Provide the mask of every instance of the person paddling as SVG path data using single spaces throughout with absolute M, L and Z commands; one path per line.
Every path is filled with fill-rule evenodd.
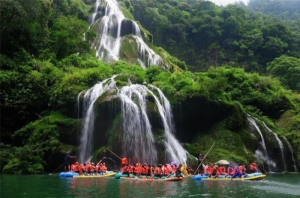
M 72 158 L 76 158 L 76 156 L 72 156 L 67 152 L 65 157 L 64 160 L 64 172 L 70 171 L 70 159 Z
M 202 165 L 200 164 L 202 164 L 204 159 L 204 155 L 200 153 L 200 155 L 199 153 L 197 160 L 198 158 L 198 163 L 199 169 L 198 170 L 198 174 L 203 174 L 204 173 L 204 169 Z

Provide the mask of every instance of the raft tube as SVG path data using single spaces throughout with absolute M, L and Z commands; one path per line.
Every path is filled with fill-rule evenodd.
M 203 175 L 195 175 L 193 176 L 194 180 L 210 180 L 223 181 L 230 180 L 228 181 L 237 180 L 258 180 L 262 179 L 266 177 L 267 176 L 259 172 L 255 172 L 257 173 L 250 173 L 243 177 L 239 178 L 231 178 L 231 176 L 224 177 L 226 176 L 224 175 L 220 175 L 220 178 L 212 177 L 207 177 L 209 176 L 205 174 Z
M 107 171 L 106 173 L 102 174 L 95 174 L 79 175 L 78 173 L 72 172 L 62 172 L 58 175 L 61 177 L 66 177 L 81 178 L 93 178 L 98 177 L 96 178 L 101 177 L 108 177 L 116 175 L 116 172 L 112 171 Z
M 76 175 L 78 176 L 80 174 L 73 172 L 62 172 L 58 175 L 61 177 L 72 177 Z
M 150 177 L 144 176 L 129 176 L 131 177 L 126 176 L 126 177 L 123 176 L 119 178 L 122 180 L 126 180 L 137 181 L 182 181 L 183 179 L 183 177 L 160 177 L 162 178 L 157 177 L 153 177 L 153 178 L 149 176 Z

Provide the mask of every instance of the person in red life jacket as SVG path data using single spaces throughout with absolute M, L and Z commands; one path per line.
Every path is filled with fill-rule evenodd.
M 138 175 L 139 171 L 138 168 L 138 163 L 137 163 L 133 165 L 133 175 Z
M 250 164 L 249 167 L 249 173 L 262 172 L 257 168 L 257 164 L 254 162 Z
M 129 162 L 127 162 L 127 158 L 124 156 L 121 160 L 121 167 L 127 166 L 125 165 Z
M 103 163 L 101 168 L 102 174 L 107 172 L 107 168 L 105 163 Z
M 149 175 L 149 168 L 147 164 L 145 162 L 142 166 L 143 169 L 141 170 L 143 171 L 142 174 L 143 175 Z
M 74 163 L 76 164 L 72 164 L 72 171 L 79 174 L 80 170 L 79 172 L 79 163 L 77 162 Z
M 172 177 L 172 168 L 170 164 L 166 164 L 165 174 L 167 177 L 168 179 L 171 175 Z
M 239 166 L 239 170 L 243 177 L 245 177 L 247 175 L 245 166 L 246 165 L 242 164 Z
M 91 172 L 91 165 L 89 161 L 87 164 L 86 162 L 85 168 L 85 172 L 86 174 L 90 174 Z
M 90 168 L 91 175 L 94 175 L 96 172 L 96 168 L 94 164 L 95 163 L 91 163 Z
M 128 170 L 129 174 L 133 174 L 134 172 L 134 166 L 135 165 L 131 164 L 128 166 Z
M 249 166 L 249 173 L 254 173 L 255 172 L 255 168 L 252 162 Z
M 149 176 L 153 177 L 154 176 L 155 166 L 153 165 L 149 165 Z
M 213 165 L 211 177 L 212 176 L 216 177 L 214 178 L 219 178 L 219 176 L 220 174 L 218 170 L 218 166 L 216 164 L 214 167 Z
M 127 174 L 128 178 L 130 173 L 130 171 L 129 173 L 130 168 L 128 164 L 127 164 L 121 168 L 122 175 L 123 174 Z
M 213 173 L 214 165 L 212 164 L 206 168 L 206 175 L 207 173 L 210 178 Z
M 143 163 L 143 165 L 141 164 L 139 164 L 140 175 L 146 175 L 146 170 Z
M 234 172 L 233 170 L 234 173 L 231 178 L 231 179 L 239 177 L 237 178 L 241 178 L 243 175 L 241 171 L 240 170 L 240 169 L 243 170 L 239 167 L 241 166 L 243 165 L 240 165 L 240 166 L 234 167 Z
M 175 175 L 177 169 L 177 165 L 176 164 L 172 164 L 174 165 L 171 165 L 172 171 L 171 173 L 174 175 Z
M 168 176 L 170 176 L 172 172 L 172 168 L 171 168 L 170 164 L 166 164 L 165 174 Z
M 166 176 L 165 172 L 166 168 L 167 167 L 163 164 L 161 167 L 161 172 L 162 176 Z
M 98 174 L 102 174 L 101 170 L 102 164 L 103 163 L 98 163 L 95 168 L 96 173 Z
M 225 175 L 226 178 L 227 175 L 226 170 L 224 166 L 225 165 L 221 165 L 218 169 L 220 175 Z
M 156 166 L 154 170 L 154 176 L 161 178 L 162 177 L 161 170 L 162 165 L 160 164 Z
M 84 166 L 85 165 L 81 164 L 79 166 L 79 175 L 83 175 L 84 173 Z
M 205 167 L 203 168 L 205 176 L 206 175 L 208 175 L 207 169 L 208 171 L 209 165 L 207 164 L 203 166 Z

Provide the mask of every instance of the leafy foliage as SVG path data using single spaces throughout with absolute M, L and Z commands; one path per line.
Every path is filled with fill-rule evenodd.
M 244 67 L 247 71 L 266 72 L 266 64 L 276 58 L 283 54 L 299 57 L 299 22 L 299 17 L 294 17 L 288 18 L 286 13 L 292 12 L 294 16 L 298 16 L 296 11 L 298 6 L 294 6 L 295 2 L 280 0 L 275 1 L 265 0 L 254 0 L 249 3 L 249 7 L 242 5 L 231 5 L 224 7 L 219 7 L 208 1 L 191 1 L 167 0 L 163 1 L 153 0 L 149 1 L 141 0 L 131 1 L 134 8 L 132 12 L 136 20 L 137 20 L 153 34 L 155 44 L 162 46 L 166 49 L 174 56 L 178 57 L 186 62 L 191 70 L 196 71 L 203 71 L 212 66 L 226 65 Z M 285 16 L 280 19 L 272 17 L 277 13 L 277 9 L 281 11 L 281 14 Z M 273 15 L 259 13 L 251 10 L 263 10 Z
M 279 78 L 280 80 L 287 88 L 300 92 L 300 60 L 299 58 L 291 57 L 284 55 L 277 58 L 275 60 L 268 64 L 268 66 L 267 71 L 271 74 Z

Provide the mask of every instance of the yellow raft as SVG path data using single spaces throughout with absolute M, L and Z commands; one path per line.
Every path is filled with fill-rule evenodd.
M 74 175 L 73 178 L 99 178 L 108 177 L 115 176 L 116 174 L 116 172 L 110 171 L 106 172 L 108 173 L 101 174 L 85 175 Z

